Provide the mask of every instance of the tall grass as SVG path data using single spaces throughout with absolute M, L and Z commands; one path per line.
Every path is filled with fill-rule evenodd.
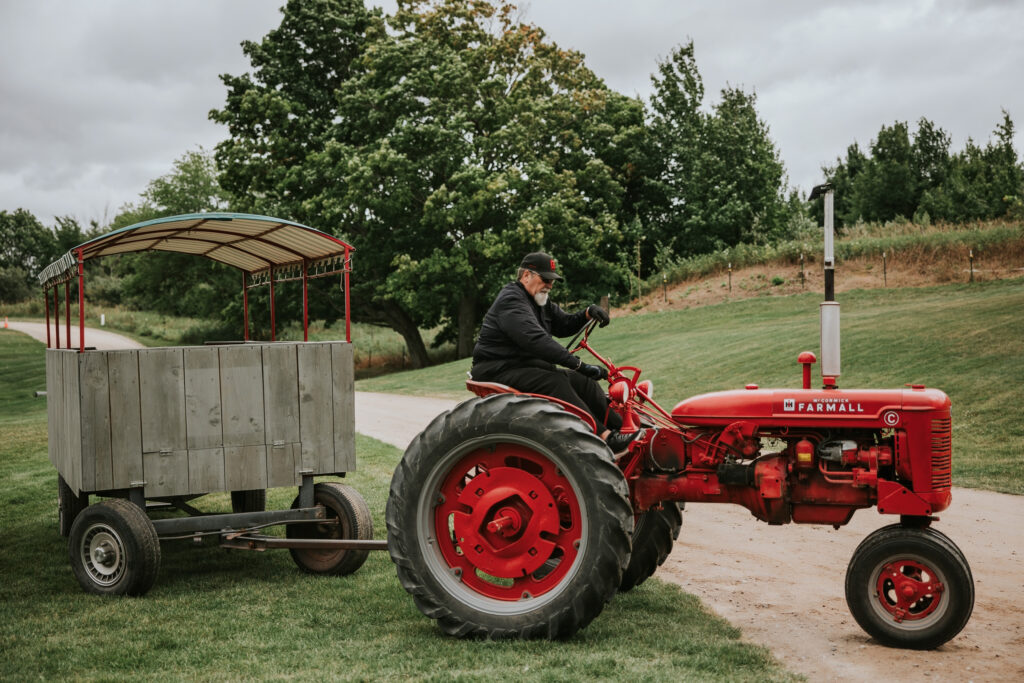
M 0 332 L 0 384 L 11 397 L 0 415 L 0 524 L 5 537 L 0 561 L 0 680 L 197 680 L 228 681 L 254 679 L 343 680 L 689 680 L 750 681 L 793 680 L 764 649 L 741 642 L 739 631 L 706 611 L 694 597 L 656 579 L 614 600 L 594 623 L 568 642 L 507 642 L 463 641 L 445 637 L 415 606 L 398 582 L 387 553 L 375 552 L 356 574 L 341 578 L 314 577 L 300 573 L 286 552 L 247 553 L 180 541 L 163 542 L 161 571 L 156 586 L 144 598 L 103 598 L 84 594 L 71 574 L 64 540 L 57 533 L 56 473 L 47 460 L 45 405 L 25 394 L 43 381 L 42 345 L 14 332 Z M 368 500 L 378 537 L 384 532 L 383 513 L 390 476 L 400 456 L 399 450 L 371 439 L 357 437 L 359 470 L 345 478 Z M 287 509 L 296 491 L 276 488 L 268 494 L 268 509 Z M 231 508 L 225 493 L 193 501 L 201 509 L 224 512 Z
M 970 249 L 988 258 L 1024 257 L 1024 224 L 996 222 L 970 225 L 951 225 L 919 226 L 908 221 L 883 224 L 859 224 L 850 228 L 836 239 L 834 247 L 836 259 L 841 262 L 866 257 L 875 257 L 885 252 L 904 260 L 933 262 L 942 259 L 951 259 L 964 262 Z M 803 254 L 806 263 L 819 262 L 823 253 L 823 232 L 815 231 L 813 235 L 772 245 L 757 245 L 741 244 L 728 249 L 678 260 L 666 268 L 664 273 L 655 273 L 644 285 L 644 292 L 650 292 L 662 286 L 662 274 L 669 285 L 726 271 L 729 264 L 734 269 L 771 263 L 796 265 Z
M 906 383 L 921 383 L 945 390 L 953 401 L 954 484 L 1024 495 L 1024 430 L 1019 415 L 1024 393 L 1024 279 L 910 289 L 859 290 L 842 294 L 842 386 L 852 388 L 900 388 Z M 618 364 L 640 366 L 656 386 L 656 400 L 668 408 L 688 396 L 710 391 L 739 388 L 750 382 L 766 387 L 800 387 L 799 352 L 819 347 L 818 293 L 793 296 L 751 299 L 698 308 L 616 318 L 608 328 L 597 331 L 591 339 L 598 351 Z M 469 361 L 465 361 L 358 382 L 358 389 L 469 398 L 464 386 Z

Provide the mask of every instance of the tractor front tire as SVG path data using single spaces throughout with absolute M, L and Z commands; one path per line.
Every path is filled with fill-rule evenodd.
M 974 582 L 968 563 L 959 548 L 945 535 L 930 528 L 919 528 L 893 524 L 877 530 L 864 539 L 853 554 L 846 576 L 845 589 L 849 609 L 860 626 L 881 644 L 893 647 L 924 650 L 937 648 L 958 634 L 970 619 L 974 602 Z
M 638 586 L 654 574 L 657 569 L 664 563 L 672 549 L 674 541 L 678 539 L 682 523 L 682 513 L 680 507 L 674 502 L 667 500 L 660 509 L 652 508 L 637 517 L 633 534 L 632 549 L 630 560 L 619 587 L 619 592 L 626 592 Z
M 467 401 L 439 416 L 411 442 L 393 476 L 386 512 L 389 551 L 401 583 L 425 615 L 436 620 L 445 633 L 460 637 L 509 638 L 569 638 L 596 617 L 615 593 L 629 558 L 633 521 L 626 483 L 605 443 L 577 417 L 545 399 L 503 394 Z

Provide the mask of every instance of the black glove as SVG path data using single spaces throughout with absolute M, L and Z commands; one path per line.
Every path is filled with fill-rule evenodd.
M 599 327 L 603 328 L 609 324 L 610 318 L 608 314 L 604 309 L 597 305 L 591 305 L 585 310 L 590 319 L 599 321 Z
M 583 363 L 581 363 L 577 371 L 589 378 L 596 381 L 599 380 L 606 380 L 608 377 L 608 372 L 605 367 Z

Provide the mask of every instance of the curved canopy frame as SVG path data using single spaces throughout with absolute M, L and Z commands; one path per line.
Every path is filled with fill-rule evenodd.
M 342 273 L 346 303 L 346 339 L 350 341 L 349 292 L 348 281 L 353 247 L 340 239 L 302 224 L 269 216 L 233 213 L 199 213 L 160 218 L 132 225 L 89 240 L 73 248 L 38 274 L 46 302 L 49 347 L 49 289 L 53 289 L 55 317 L 58 313 L 58 286 L 64 284 L 69 347 L 70 343 L 70 281 L 77 276 L 79 282 L 80 350 L 84 350 L 84 263 L 91 259 L 120 254 L 148 251 L 163 251 L 191 254 L 207 258 L 240 269 L 243 274 L 243 297 L 245 301 L 245 339 L 249 339 L 248 310 L 248 288 L 269 283 L 271 297 L 271 340 L 274 340 L 274 282 L 303 279 L 304 338 L 308 338 L 308 279 Z M 58 320 L 57 347 L 60 348 Z

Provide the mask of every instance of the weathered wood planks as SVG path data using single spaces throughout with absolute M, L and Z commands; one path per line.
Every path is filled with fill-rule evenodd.
M 355 470 L 355 450 L 353 353 L 350 343 L 283 343 L 106 351 L 47 350 L 47 380 L 50 460 L 74 491 L 99 492 L 144 486 L 145 496 L 158 497 L 298 485 L 303 474 L 333 474 Z

